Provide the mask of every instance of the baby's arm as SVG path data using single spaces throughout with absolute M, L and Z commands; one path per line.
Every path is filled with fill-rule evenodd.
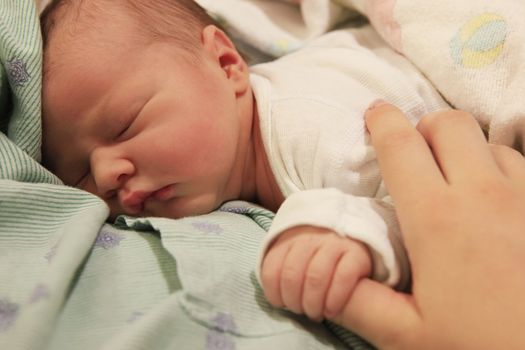
M 340 313 L 352 294 L 354 287 L 361 278 L 370 276 L 372 263 L 368 250 L 364 244 L 350 238 L 343 237 L 328 229 L 311 226 L 298 226 L 285 231 L 277 238 L 269 249 L 263 261 L 261 273 L 261 277 L 267 299 L 275 306 L 284 307 L 296 313 L 305 314 L 313 320 L 320 321 L 324 318 L 333 318 Z
M 345 255 L 345 259 L 326 267 L 327 275 L 335 271 L 351 275 L 341 291 L 337 290 L 347 298 L 351 293 L 355 284 L 360 278 L 369 276 L 373 279 L 391 286 L 402 288 L 406 286 L 409 276 L 408 262 L 398 230 L 396 216 L 392 206 L 379 199 L 353 196 L 335 189 L 325 188 L 294 193 L 286 199 L 277 214 L 262 247 L 259 259 L 259 277 L 270 302 L 277 306 L 287 306 L 291 311 L 303 312 L 315 319 L 319 319 L 320 308 L 323 316 L 330 316 L 337 311 L 340 299 L 345 297 L 328 295 L 323 302 L 330 300 L 328 304 L 317 303 L 311 306 L 303 300 L 304 296 L 303 286 L 308 273 L 318 275 L 316 270 L 306 271 L 309 262 L 313 261 L 312 250 L 322 246 L 340 245 L 344 252 L 336 251 L 331 254 Z M 325 276 L 315 293 L 329 293 L 328 289 L 335 284 Z M 302 267 L 294 263 L 288 264 L 288 256 L 293 253 L 294 261 L 301 259 Z M 296 298 L 291 303 L 287 298 L 293 294 Z M 369 264 L 364 264 L 362 256 L 366 257 Z M 283 279 L 290 280 L 283 284 Z M 325 286 L 327 279 L 329 286 Z

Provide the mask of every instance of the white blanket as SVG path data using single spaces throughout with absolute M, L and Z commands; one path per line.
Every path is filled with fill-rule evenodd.
M 488 133 L 491 142 L 513 146 L 523 152 L 524 148 L 522 139 L 525 134 L 525 3 L 517 0 L 462 0 L 443 0 L 436 2 L 424 0 L 203 0 L 196 0 L 217 17 L 242 40 L 271 56 L 279 56 L 299 48 L 306 42 L 333 28 L 337 24 L 360 13 L 367 17 L 375 28 L 392 47 L 412 61 L 431 81 L 452 106 L 472 113 Z

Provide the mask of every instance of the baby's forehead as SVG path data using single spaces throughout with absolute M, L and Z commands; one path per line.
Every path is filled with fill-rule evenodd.
M 126 33 L 131 33 L 133 29 L 139 27 L 134 22 L 130 9 L 123 6 L 116 6 L 121 1 L 102 1 L 103 11 L 98 6 L 93 5 L 99 1 L 72 0 L 68 2 L 68 6 L 63 6 L 56 9 L 56 13 L 43 18 L 44 22 L 42 25 L 44 41 L 44 50 L 53 50 L 58 49 L 62 51 L 66 51 L 76 44 L 87 47 L 113 43 L 117 43 L 124 46 L 126 42 L 116 39 Z M 78 50 L 78 45 L 73 49 Z
M 108 66 L 120 57 L 122 57 L 138 45 L 138 40 L 134 40 L 133 28 L 131 25 L 121 24 L 105 25 L 104 19 L 99 18 L 100 23 L 89 25 L 79 23 L 66 27 L 68 24 L 64 22 L 64 28 L 57 29 L 44 47 L 44 81 L 54 76 L 55 72 L 65 69 L 76 69 L 91 63 L 97 63 L 101 59 L 105 60 Z M 104 26 L 104 31 L 99 27 Z

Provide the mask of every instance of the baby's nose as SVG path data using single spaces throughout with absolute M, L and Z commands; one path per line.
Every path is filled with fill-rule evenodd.
M 92 172 L 97 189 L 97 192 L 104 198 L 110 198 L 116 195 L 119 190 L 124 187 L 125 183 L 134 175 L 135 171 L 134 164 L 129 160 L 120 156 L 110 147 L 99 147 L 91 153 L 91 160 L 90 158 Z

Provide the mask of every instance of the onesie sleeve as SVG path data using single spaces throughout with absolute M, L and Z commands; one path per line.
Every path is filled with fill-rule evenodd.
M 295 193 L 288 197 L 278 211 L 267 235 L 262 245 L 259 257 L 257 274 L 260 282 L 260 272 L 262 265 L 262 261 L 269 247 L 281 233 L 290 228 L 302 225 L 308 225 L 330 229 L 342 236 L 349 237 L 362 242 L 369 247 L 373 261 L 373 268 L 372 279 L 403 290 L 407 286 L 409 279 L 409 266 L 407 256 L 403 246 L 394 210 L 392 204 L 384 200 L 350 195 L 334 188 L 325 188 L 302 191 Z

